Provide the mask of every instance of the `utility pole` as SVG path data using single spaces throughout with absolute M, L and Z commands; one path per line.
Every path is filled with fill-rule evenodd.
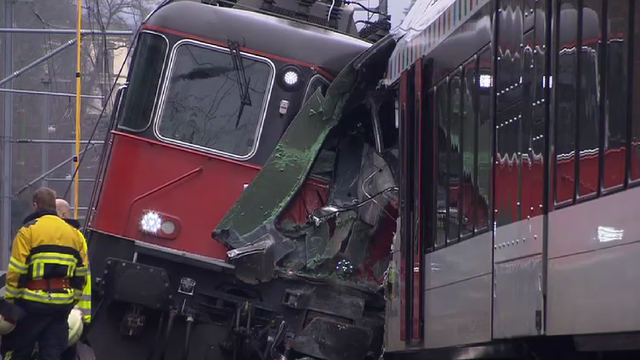
M 0 268 L 6 269 L 8 265 L 10 250 L 12 239 L 12 176 L 13 152 L 12 154 L 13 138 L 13 94 L 7 91 L 4 95 L 4 118 L 3 161 L 2 184 L 2 216 L 0 246 Z M 4 46 L 4 78 L 10 77 L 13 71 L 13 35 L 6 32 Z M 4 17 L 5 27 L 9 28 L 13 27 L 13 9 L 15 0 L 4 0 Z M 4 84 L 6 88 L 11 89 L 13 86 L 13 79 Z
M 51 104 L 52 100 L 50 96 L 44 96 L 44 109 L 41 128 L 41 139 L 49 139 L 49 126 L 51 123 Z M 48 170 L 48 143 L 42 143 L 41 152 L 41 172 L 44 173 Z M 47 92 L 51 91 L 51 78 L 44 78 L 42 82 Z M 47 179 L 43 177 L 41 184 L 42 188 L 47 186 Z

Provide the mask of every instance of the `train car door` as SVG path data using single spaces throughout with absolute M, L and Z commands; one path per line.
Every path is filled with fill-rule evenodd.
M 402 286 L 401 299 L 401 340 L 410 346 L 421 344 L 424 334 L 424 245 L 431 236 L 431 217 L 427 215 L 433 212 L 428 206 L 432 187 L 427 175 L 432 167 L 432 141 L 427 140 L 432 137 L 431 127 L 426 117 L 429 95 L 427 97 L 429 65 L 420 58 L 413 67 L 403 75 L 400 86 L 401 114 L 400 120 L 401 168 L 401 240 L 401 282 Z

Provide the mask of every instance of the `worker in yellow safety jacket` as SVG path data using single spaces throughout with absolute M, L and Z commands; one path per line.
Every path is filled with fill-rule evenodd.
M 59 360 L 67 347 L 69 334 L 68 319 L 71 310 L 81 301 L 88 271 L 88 260 L 85 242 L 79 231 L 59 217 L 56 210 L 56 192 L 47 188 L 41 188 L 34 193 L 33 198 L 34 212 L 27 217 L 14 239 L 8 269 L 6 275 L 5 300 L 13 303 L 24 310 L 25 315 L 17 321 L 15 329 L 3 337 L 0 347 L 4 360 L 30 360 L 36 343 L 38 344 L 38 360 Z
M 90 270 L 89 267 L 86 276 L 86 284 L 83 291 L 81 299 L 75 307 L 82 312 L 85 325 L 82 329 L 87 329 L 88 325 L 91 321 L 91 277 Z M 79 221 L 71 217 L 71 211 L 69 203 L 63 199 L 56 199 L 56 208 L 58 216 L 64 220 L 70 225 L 77 229 L 79 234 L 83 241 L 85 251 L 88 251 L 86 240 L 80 230 L 81 225 Z M 77 352 L 77 343 L 76 343 L 69 346 L 63 353 L 61 357 L 62 360 L 75 360 Z

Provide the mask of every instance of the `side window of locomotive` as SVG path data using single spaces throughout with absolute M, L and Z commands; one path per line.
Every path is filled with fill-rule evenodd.
M 323 96 L 326 96 L 326 92 L 330 84 L 328 80 L 323 77 L 319 75 L 315 75 L 317 76 L 313 76 L 309 82 L 305 95 L 304 100 L 305 103 L 313 94 L 319 87 Z
M 168 47 L 166 38 L 158 34 L 146 32 L 142 32 L 138 41 L 132 67 L 129 78 L 129 84 L 124 101 L 122 111 L 120 112 L 119 127 L 123 129 L 137 132 L 145 130 L 151 121 L 151 117 L 156 97 L 157 97 L 161 74 L 165 63 L 165 59 Z
M 177 46 L 164 92 L 164 102 L 157 126 L 157 132 L 160 138 L 166 141 L 177 143 L 239 159 L 249 158 L 256 151 L 257 141 L 263 121 L 268 95 L 272 86 L 274 73 L 273 65 L 266 60 L 242 54 L 236 62 L 229 50 L 190 41 L 185 41 Z

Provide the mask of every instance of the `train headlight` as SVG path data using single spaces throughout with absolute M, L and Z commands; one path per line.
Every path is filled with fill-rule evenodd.
M 176 228 L 176 224 L 172 221 L 171 220 L 167 220 L 162 222 L 161 227 L 162 232 L 167 235 L 171 235 L 175 232 Z
M 299 77 L 298 73 L 292 70 L 289 70 L 284 74 L 283 79 L 286 85 L 290 86 L 294 86 L 298 83 L 299 79 Z
M 162 220 L 159 214 L 153 211 L 148 211 L 150 212 L 145 213 L 142 218 L 140 224 L 141 228 L 144 232 L 152 234 L 156 234 L 162 227 Z
M 281 69 L 279 77 L 279 82 L 282 87 L 287 91 L 295 91 L 300 87 L 303 82 L 302 74 L 302 70 L 298 66 L 292 65 L 286 65 Z

